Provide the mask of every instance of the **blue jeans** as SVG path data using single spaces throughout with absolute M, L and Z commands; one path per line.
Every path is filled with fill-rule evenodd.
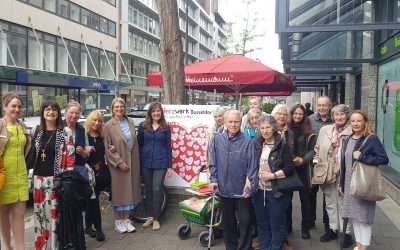
M 286 235 L 286 217 L 287 211 L 290 201 L 290 195 L 285 194 L 278 198 L 274 198 L 274 193 L 271 191 L 265 191 L 265 206 L 264 203 L 264 190 L 259 190 L 257 194 L 253 197 L 253 201 L 257 220 L 257 224 L 259 241 L 261 250 L 281 250 L 283 246 Z

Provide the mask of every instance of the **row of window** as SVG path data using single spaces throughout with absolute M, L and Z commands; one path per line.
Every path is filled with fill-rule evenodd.
M 152 9 L 157 12 L 158 12 L 157 9 L 156 3 L 155 1 L 157 0 L 138 0 L 148 7 Z
M 142 77 L 146 77 L 147 74 L 155 73 L 160 71 L 160 66 L 156 64 L 147 63 L 136 60 L 132 58 L 127 57 L 123 57 L 123 59 L 129 75 L 132 75 Z M 123 71 L 124 75 L 127 72 Z
M 69 59 L 67 50 L 62 42 L 61 38 L 37 31 L 37 35 L 42 45 L 42 50 L 33 33 L 30 29 L 0 21 L 0 24 L 5 32 L 0 39 L 0 65 L 13 65 L 12 59 L 7 51 L 6 42 L 7 41 L 17 66 L 26 68 L 63 73 L 75 74 L 74 65 L 79 75 L 86 76 L 97 77 L 96 70 L 101 78 L 109 79 L 113 79 L 113 70 L 115 73 L 115 68 L 116 58 L 115 53 L 107 52 L 112 68 L 109 65 L 104 51 L 98 48 L 87 46 L 93 61 L 92 65 L 87 51 L 83 44 L 69 40 L 65 40 L 69 52 L 73 62 Z
M 20 0 L 18 1 L 26 2 L 37 7 L 48 11 L 56 14 L 62 17 L 81 24 L 82 25 L 114 37 L 116 36 L 116 23 L 104 17 L 99 15 L 76 4 L 66 0 Z
M 130 4 L 128 12 L 128 18 L 129 22 L 148 32 L 157 36 L 159 36 L 159 22 L 151 17 L 151 16 L 145 14 L 136 9 L 132 6 Z
M 134 32 L 130 31 L 128 37 L 128 48 L 129 50 L 138 54 L 158 61 L 160 52 L 158 43 L 152 41 L 134 33 Z

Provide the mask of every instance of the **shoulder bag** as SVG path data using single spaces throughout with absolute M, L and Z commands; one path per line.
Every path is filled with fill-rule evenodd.
M 379 166 L 369 165 L 356 160 L 353 165 L 349 191 L 351 196 L 358 199 L 362 200 L 371 201 L 380 201 L 385 199 L 386 197 L 382 181 L 382 178 Z M 369 137 L 368 135 L 358 150 L 359 151 L 365 144 Z
M 281 179 L 277 179 L 276 181 L 277 189 L 278 191 L 283 193 L 288 192 L 297 191 L 304 187 L 304 185 L 300 179 L 297 173 L 296 169 L 294 169 L 293 174 L 287 177 Z

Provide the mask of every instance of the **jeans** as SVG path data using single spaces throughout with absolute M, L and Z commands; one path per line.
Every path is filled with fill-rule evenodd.
M 271 191 L 265 191 L 265 206 L 264 203 L 264 190 L 259 190 L 257 194 L 254 196 L 253 201 L 255 209 L 258 227 L 258 234 L 260 246 L 260 249 L 265 250 L 282 250 L 286 235 L 286 219 L 287 211 L 290 201 L 290 194 L 285 194 L 277 198 L 274 197 L 274 193 Z
M 225 246 L 227 250 L 250 250 L 252 242 L 251 221 L 251 198 L 231 198 L 221 197 L 222 224 L 224 232 L 223 234 L 224 238 Z
M 164 185 L 163 185 L 167 169 L 166 168 L 162 169 L 155 169 L 143 167 L 142 170 L 142 174 L 144 179 L 146 196 L 147 204 L 147 213 L 149 217 L 153 217 L 156 221 L 160 217 L 161 213 L 161 207 L 164 199 L 163 195 L 163 191 Z

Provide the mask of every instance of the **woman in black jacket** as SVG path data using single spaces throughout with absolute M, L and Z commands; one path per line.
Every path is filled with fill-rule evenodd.
M 313 226 L 313 220 L 311 216 L 310 189 L 310 180 L 309 165 L 312 161 L 315 153 L 314 148 L 317 137 L 312 131 L 311 124 L 306 114 L 306 110 L 302 104 L 295 104 L 290 111 L 289 117 L 288 126 L 293 132 L 295 136 L 294 153 L 293 164 L 304 186 L 304 187 L 299 190 L 299 194 L 301 203 L 302 223 L 301 221 L 302 229 L 301 237 L 304 239 L 310 239 L 310 235 L 309 231 Z
M 259 120 L 259 128 L 260 132 L 256 138 L 256 142 L 259 153 L 259 160 L 260 164 L 259 173 L 259 182 L 258 191 L 253 200 L 256 214 L 259 240 L 261 249 L 279 250 L 283 247 L 286 235 L 286 217 L 287 211 L 290 201 L 290 197 L 289 193 L 284 193 L 277 190 L 277 181 L 293 174 L 294 170 L 292 159 L 292 155 L 289 149 L 287 142 L 282 140 L 280 135 L 277 134 L 277 125 L 274 117 L 261 117 Z
M 99 198 L 100 192 L 104 190 L 111 185 L 111 176 L 107 165 L 105 161 L 105 147 L 103 139 L 103 130 L 104 124 L 103 117 L 100 111 L 96 110 L 90 113 L 87 118 L 84 126 L 88 137 L 89 145 L 88 150 L 90 154 L 87 163 L 93 170 L 95 175 L 96 185 L 94 188 L 95 197 L 88 200 L 85 216 L 85 233 L 94 238 L 95 236 L 98 241 L 105 241 L 105 236 L 102 230 L 101 221 L 101 214 L 99 202 Z M 94 225 L 95 230 L 93 230 L 92 225 Z

